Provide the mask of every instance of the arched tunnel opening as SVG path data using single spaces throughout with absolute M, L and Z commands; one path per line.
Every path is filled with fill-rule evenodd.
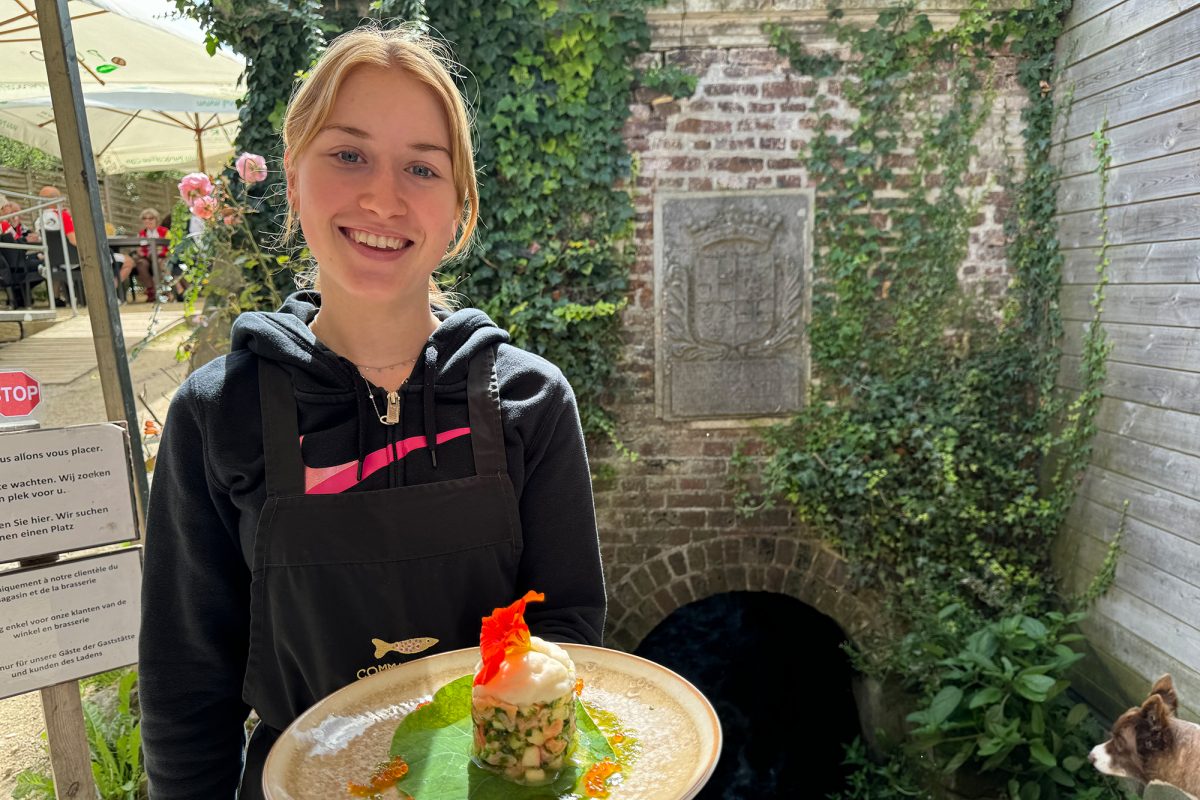
M 860 734 L 860 723 L 852 688 L 854 670 L 841 646 L 847 638 L 836 622 L 797 599 L 769 592 L 729 592 L 684 605 L 656 626 L 633 652 L 668 667 L 692 682 L 713 704 L 724 732 L 721 755 L 713 775 L 698 796 L 699 800 L 791 800 L 822 797 L 846 787 L 847 768 L 843 765 L 844 747 Z

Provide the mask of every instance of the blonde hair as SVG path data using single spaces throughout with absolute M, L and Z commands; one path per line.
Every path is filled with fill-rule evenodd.
M 389 29 L 370 24 L 338 36 L 319 58 L 315 66 L 294 92 L 285 115 L 282 132 L 285 149 L 285 167 L 303 152 L 327 120 L 341 85 L 355 68 L 366 66 L 401 70 L 430 88 L 445 112 L 449 128 L 453 185 L 462 205 L 457 239 L 440 263 L 444 264 L 467 252 L 477 226 L 479 202 L 469 112 L 452 76 L 458 69 L 446 45 L 430 37 L 411 24 Z M 283 226 L 282 241 L 286 243 L 295 237 L 298 227 L 296 215 L 289 204 Z M 431 301 L 446 306 L 449 299 L 431 276 L 429 290 Z
M 144 217 L 149 215 L 153 215 L 155 219 L 161 222 L 162 221 L 162 217 L 156 209 L 152 208 L 145 208 L 140 212 L 139 216 L 139 220 Z

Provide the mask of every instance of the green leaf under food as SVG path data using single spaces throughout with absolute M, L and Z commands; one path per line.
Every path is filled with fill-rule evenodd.
M 478 767 L 470 760 L 470 749 L 473 735 L 471 715 L 472 675 L 467 675 L 448 683 L 436 692 L 431 702 L 411 713 L 402 720 L 394 735 L 390 753 L 401 756 L 409 766 L 409 772 L 396 786 L 421 800 L 557 800 L 578 795 L 577 786 L 591 765 L 605 759 L 617 761 L 612 747 L 580 702 L 576 700 L 577 733 L 574 752 L 555 782 L 547 786 L 531 787 L 517 785 Z

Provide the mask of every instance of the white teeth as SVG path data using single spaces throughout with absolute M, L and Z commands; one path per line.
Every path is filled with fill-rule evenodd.
M 351 229 L 350 234 L 351 238 L 355 241 L 377 249 L 381 249 L 400 250 L 407 240 L 396 237 L 379 236 L 375 234 Z

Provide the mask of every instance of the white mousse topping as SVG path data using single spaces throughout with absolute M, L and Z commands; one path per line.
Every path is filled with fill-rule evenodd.
M 536 637 L 531 637 L 531 651 L 509 653 L 496 674 L 487 684 L 473 686 L 474 697 L 490 697 L 495 700 L 520 706 L 550 702 L 573 691 L 576 679 L 574 664 L 564 648 Z M 481 668 L 481 664 L 476 664 L 476 673 Z

